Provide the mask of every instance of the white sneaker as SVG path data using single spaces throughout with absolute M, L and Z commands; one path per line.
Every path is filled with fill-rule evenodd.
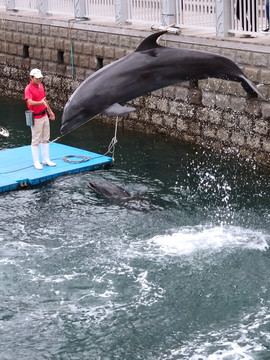
M 54 166 L 56 166 L 56 163 L 52 162 L 49 157 L 49 143 L 41 143 L 41 149 L 43 160 L 43 165 Z
M 266 35 L 270 34 L 269 28 L 267 28 L 261 31 L 262 34 L 268 34 Z
M 43 165 L 46 166 L 46 165 L 51 166 L 56 166 L 56 163 L 52 162 L 51 160 L 47 159 L 48 160 L 43 160 Z
M 43 166 L 39 163 L 41 162 L 36 162 L 35 161 L 34 166 L 37 170 L 42 170 L 43 168 Z
M 42 170 L 43 168 L 41 164 L 40 165 L 39 156 L 39 146 L 33 146 L 31 145 L 32 154 L 33 158 L 34 167 L 38 170 Z

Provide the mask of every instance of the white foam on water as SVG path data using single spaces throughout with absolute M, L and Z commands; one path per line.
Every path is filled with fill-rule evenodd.
M 10 243 L 5 247 L 7 247 L 22 251 L 29 251 L 29 250 L 37 252 L 45 252 L 46 248 L 44 245 L 40 244 L 35 244 L 23 241 L 15 241 L 11 243 Z
M 117 295 L 118 295 L 118 293 L 113 291 L 106 290 L 104 293 L 98 295 L 101 297 L 108 298 L 109 298 L 113 297 Z
M 161 299 L 163 297 L 164 291 L 161 287 L 151 281 L 148 280 L 148 271 L 144 271 L 140 273 L 139 273 L 135 281 L 136 283 L 140 284 L 140 294 L 137 300 L 137 304 L 136 306 L 140 305 L 144 305 L 149 306 L 155 303 Z
M 0 259 L 0 264 L 5 264 L 3 265 L 12 264 L 12 265 L 16 264 L 16 261 L 12 260 L 9 258 L 2 258 L 4 259 Z
M 246 315 L 241 318 L 238 323 L 227 328 L 223 328 L 218 331 L 207 332 L 203 333 L 193 334 L 193 339 L 184 344 L 177 349 L 171 349 L 171 354 L 167 357 L 166 355 L 166 360 L 174 359 L 193 360 L 252 360 L 256 359 L 258 354 L 258 359 L 266 359 L 269 355 L 269 342 L 270 338 L 268 330 L 270 323 L 270 311 L 268 305 L 260 308 L 257 312 Z
M 74 272 L 71 274 L 66 274 L 54 275 L 46 276 L 39 273 L 35 273 L 37 272 L 34 270 L 29 269 L 28 272 L 28 274 L 32 276 L 31 281 L 35 282 L 39 282 L 41 281 L 45 283 L 60 283 L 68 281 L 71 281 L 84 275 L 86 275 L 82 273 L 78 273 Z
M 158 235 L 151 239 L 153 243 L 159 246 L 163 253 L 171 255 L 188 255 L 200 251 L 210 251 L 212 252 L 219 251 L 225 248 L 239 248 L 252 249 L 262 251 L 264 251 L 269 248 L 270 239 L 270 235 L 264 233 L 259 231 L 246 229 L 240 227 L 230 226 L 221 226 L 210 228 L 203 228 L 201 225 L 196 227 L 182 227 L 179 231 L 166 235 Z

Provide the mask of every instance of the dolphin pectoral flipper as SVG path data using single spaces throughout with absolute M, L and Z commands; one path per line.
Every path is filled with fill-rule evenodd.
M 109 107 L 101 111 L 101 113 L 110 116 L 121 116 L 136 110 L 134 107 L 123 106 L 117 103 L 114 103 Z

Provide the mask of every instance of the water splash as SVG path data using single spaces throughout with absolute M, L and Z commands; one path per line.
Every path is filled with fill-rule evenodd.
M 266 359 L 269 357 L 269 329 L 270 323 L 269 302 L 267 305 L 262 307 L 256 312 L 243 315 L 239 320 L 239 324 L 226 328 L 221 328 L 220 331 L 211 331 L 207 333 L 199 333 L 193 334 L 194 338 L 193 340 L 184 344 L 177 349 L 172 349 L 170 355 L 166 358 L 167 360 L 171 359 L 196 360 L 243 360 Z
M 225 249 L 231 249 L 242 248 L 263 251 L 269 248 L 270 236 L 259 231 L 255 231 L 232 226 L 222 226 L 210 228 L 204 228 L 200 226 L 195 227 L 183 227 L 178 231 L 171 234 L 154 236 L 151 241 L 160 247 L 161 251 L 165 254 L 182 256 L 180 255 L 189 255 L 200 251 L 215 252 Z

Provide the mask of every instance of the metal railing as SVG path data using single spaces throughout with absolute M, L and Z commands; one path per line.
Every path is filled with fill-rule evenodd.
M 269 27 L 269 25 L 267 21 L 266 6 L 267 1 L 259 0 L 239 1 L 231 0 L 231 4 L 232 12 L 231 16 L 232 32 L 249 33 L 255 33 Z M 268 16 L 269 19 L 269 13 Z
M 60 0 L 49 0 L 48 3 L 48 13 L 53 14 L 60 14 L 65 15 L 74 16 L 74 1 L 72 0 L 64 0 L 66 1 Z
M 96 17 L 111 18 L 115 19 L 115 7 L 114 0 L 86 0 L 86 17 Z
M 181 27 L 185 26 L 197 28 L 206 28 L 215 29 L 216 23 L 216 14 L 215 10 L 216 0 L 204 0 L 198 1 L 194 0 L 176 1 L 176 13 L 177 15 L 176 20 L 176 24 Z
M 15 0 L 14 3 L 16 9 L 20 10 L 33 11 L 37 11 L 37 0 Z
M 266 4 L 268 0 L 163 0 L 46 0 L 0 0 L 0 8 L 9 10 L 38 11 L 40 16 L 55 15 L 60 15 L 72 17 L 99 18 L 111 19 L 119 24 L 123 24 L 127 21 L 133 23 L 139 22 L 149 24 L 151 27 L 153 24 L 167 26 L 173 24 L 181 28 L 208 29 L 219 35 L 218 31 L 220 18 L 227 24 L 227 28 L 221 36 L 230 33 L 257 33 L 270 26 L 266 15 Z
M 128 20 L 132 22 L 132 21 L 137 22 L 144 22 L 153 24 L 154 23 L 161 23 L 161 1 L 159 0 L 129 0 L 128 3 Z

